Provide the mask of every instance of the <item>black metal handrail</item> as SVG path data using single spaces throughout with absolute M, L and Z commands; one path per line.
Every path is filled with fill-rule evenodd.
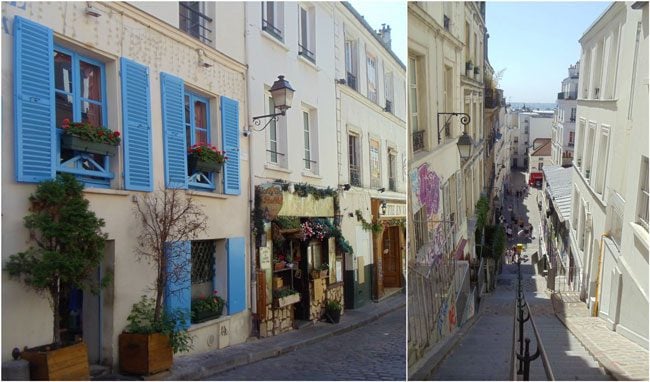
M 270 34 L 274 37 L 281 41 L 283 40 L 282 31 L 274 26 L 274 24 L 265 19 L 262 19 L 262 30 Z
M 184 11 L 179 12 L 180 22 L 180 29 L 194 37 L 205 43 L 211 43 L 212 41 L 208 37 L 212 31 L 204 25 L 204 22 L 210 23 L 213 21 L 210 17 L 192 8 L 185 2 L 179 2 L 180 7 L 190 14 L 184 14 Z
M 353 73 L 349 72 L 347 72 L 347 85 L 356 90 L 357 89 L 356 82 L 356 77 Z
M 513 328 L 513 358 L 512 379 L 516 381 L 516 374 L 522 374 L 524 381 L 530 380 L 530 362 L 535 360 L 541 356 L 543 367 L 548 381 L 554 381 L 555 379 L 545 350 L 541 338 L 535 324 L 532 312 L 523 292 L 521 268 L 521 258 L 517 259 L 518 276 L 517 295 L 515 301 L 515 311 L 514 324 L 518 323 L 519 335 L 515 336 L 516 328 Z M 535 353 L 531 356 L 529 346 L 530 340 L 529 336 L 524 338 L 524 323 L 530 320 L 537 344 L 537 348 Z M 519 342 L 519 352 L 516 351 L 516 342 Z M 513 366 L 518 364 L 518 369 Z M 525 312 L 527 313 L 524 319 Z

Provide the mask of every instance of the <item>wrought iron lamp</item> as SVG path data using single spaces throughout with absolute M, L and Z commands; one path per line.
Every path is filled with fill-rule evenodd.
M 262 128 L 256 131 L 263 131 L 272 121 L 276 121 L 278 117 L 286 115 L 286 111 L 291 107 L 294 91 L 289 82 L 285 79 L 283 75 L 279 75 L 277 80 L 273 84 L 270 91 L 275 107 L 279 112 L 258 116 L 252 118 L 255 126 L 259 126 L 262 119 L 269 118 L 269 120 Z
M 448 113 L 444 112 L 442 113 L 438 112 L 437 115 L 437 119 L 438 141 L 439 145 L 441 141 L 441 133 L 442 129 L 447 127 L 451 118 L 454 116 L 461 116 L 460 121 L 463 126 L 467 126 L 471 121 L 471 117 L 466 113 Z M 448 116 L 441 129 L 440 124 L 440 115 L 448 115 Z
M 471 138 L 467 133 L 468 132 L 463 132 L 463 135 L 460 136 L 458 140 L 457 144 L 460 154 L 460 156 L 462 160 L 466 160 L 471 156 L 471 152 L 473 144 L 473 142 Z

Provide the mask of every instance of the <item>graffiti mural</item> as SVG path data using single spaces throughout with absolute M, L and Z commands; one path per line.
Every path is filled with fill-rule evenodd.
M 444 301 L 440 309 L 438 317 L 437 326 L 437 331 L 440 339 L 442 337 L 443 333 L 447 332 L 446 328 L 447 324 L 447 320 L 448 302 Z
M 412 195 L 412 212 L 415 213 L 422 207 L 426 207 L 427 217 L 431 218 L 435 214 L 437 214 L 439 210 L 440 194 L 440 178 L 435 172 L 430 170 L 428 163 L 424 163 L 411 172 L 410 179 Z

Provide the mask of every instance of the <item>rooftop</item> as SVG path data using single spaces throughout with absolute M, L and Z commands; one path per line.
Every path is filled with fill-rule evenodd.
M 570 219 L 571 211 L 571 196 L 572 192 L 571 187 L 572 171 L 571 167 L 565 168 L 558 166 L 545 166 L 542 170 L 544 174 L 544 179 L 547 184 L 546 191 L 553 203 L 556 211 L 561 222 L 563 222 Z

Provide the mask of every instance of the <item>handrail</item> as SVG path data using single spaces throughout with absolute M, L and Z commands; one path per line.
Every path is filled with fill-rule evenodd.
M 533 315 L 531 311 L 530 307 L 524 296 L 524 301 L 529 313 L 530 317 L 531 325 L 536 338 L 538 349 L 540 353 L 546 376 L 549 381 L 553 381 L 555 380 L 544 346 L 541 338 L 535 324 Z

